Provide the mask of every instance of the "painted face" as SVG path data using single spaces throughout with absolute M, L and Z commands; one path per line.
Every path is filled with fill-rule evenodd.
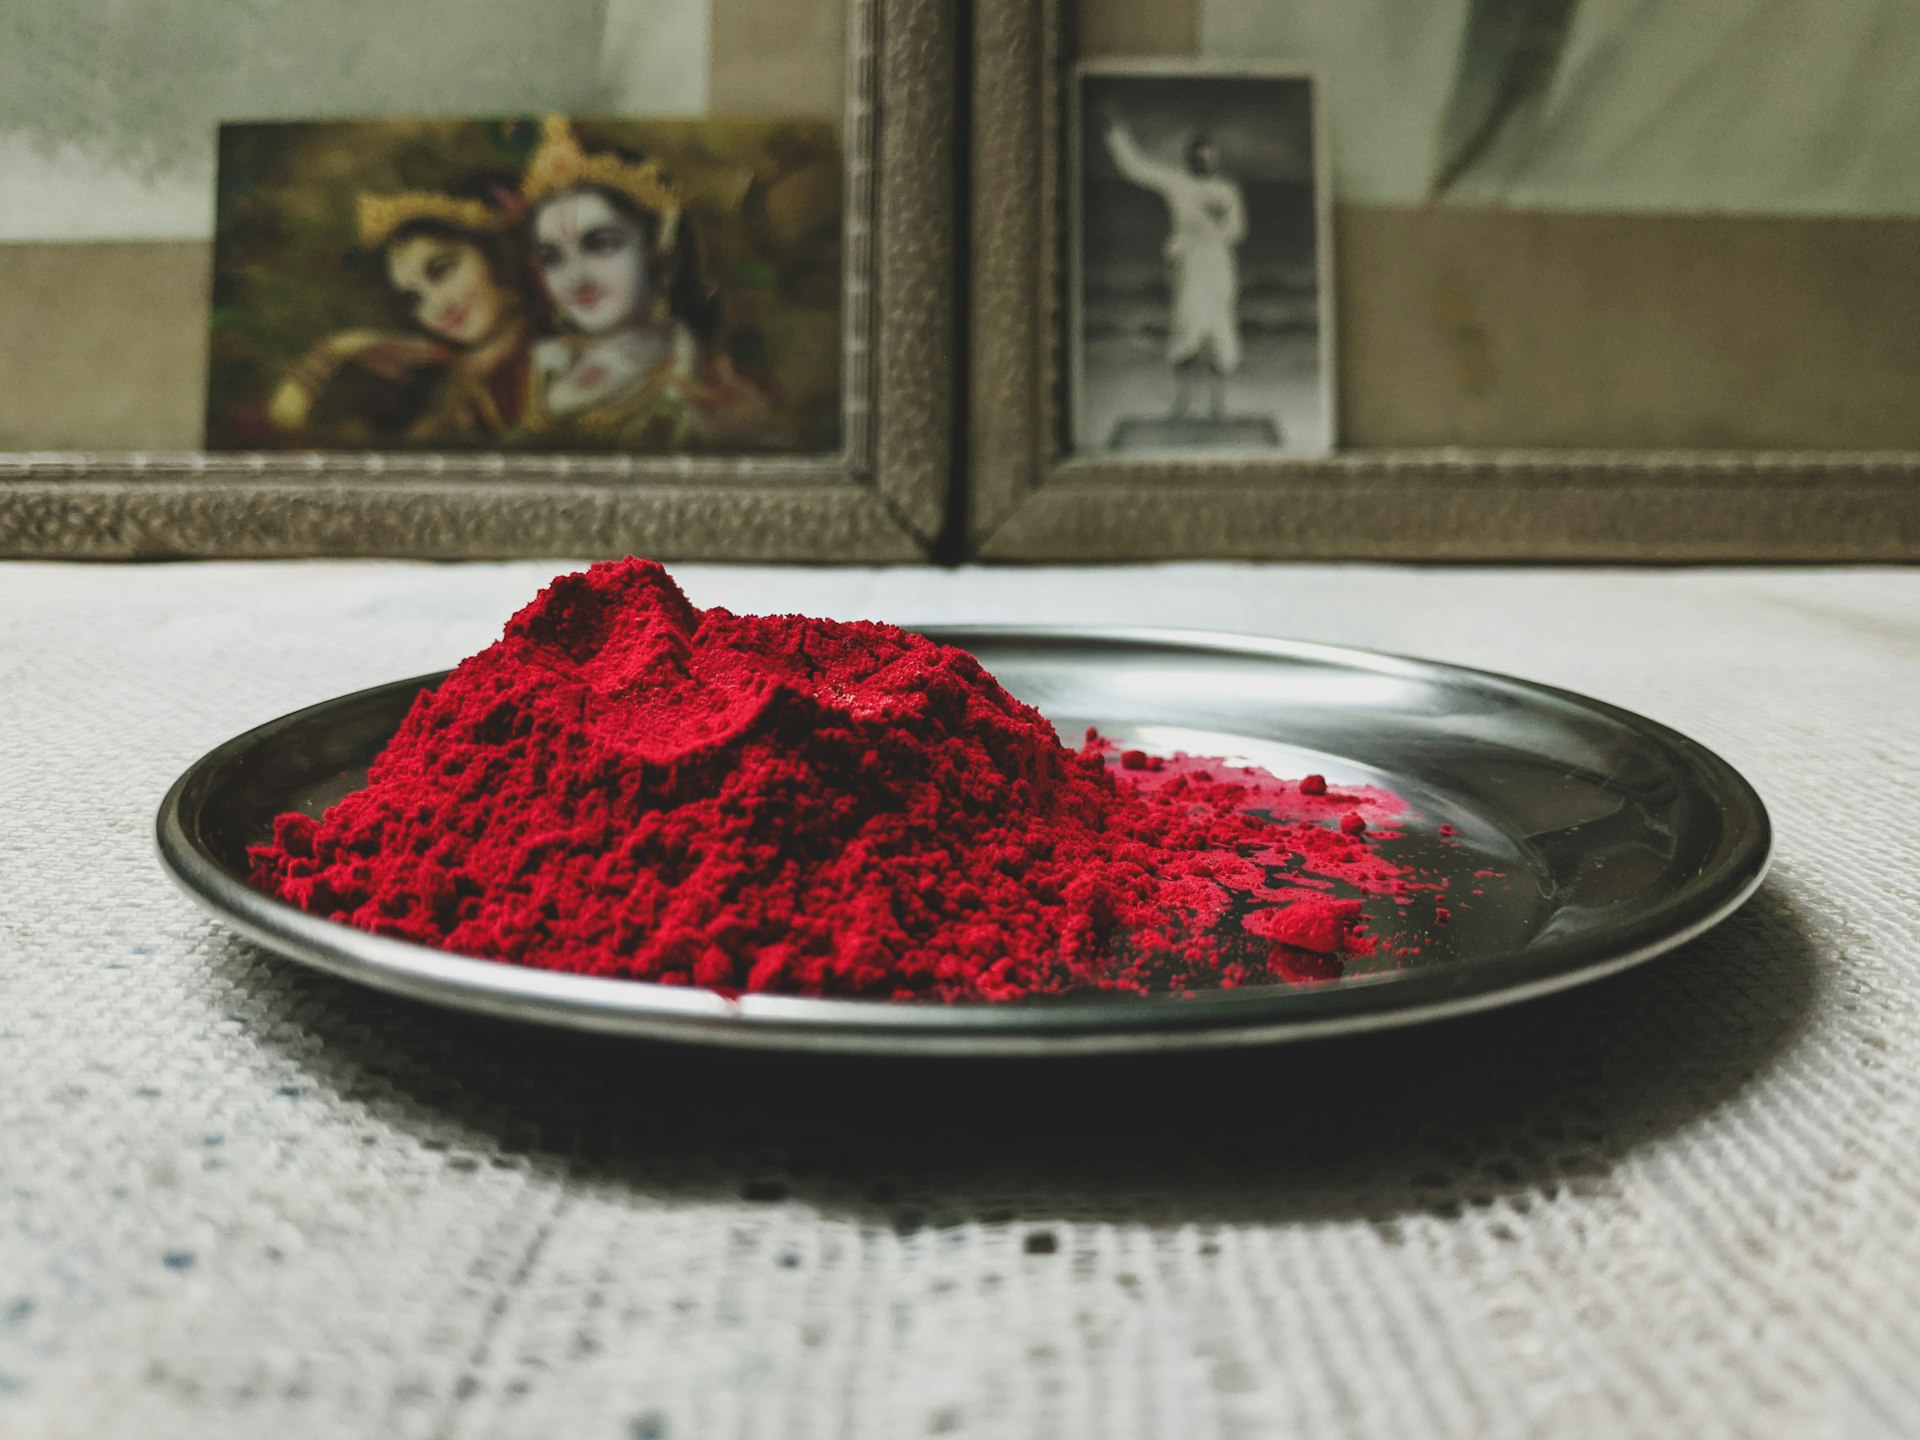
M 506 315 L 507 295 L 495 279 L 482 249 L 472 242 L 418 234 L 403 238 L 389 247 L 386 258 L 389 283 L 408 303 L 419 324 L 431 334 L 464 347 L 476 346 L 494 333 Z
M 537 266 L 548 295 L 565 318 L 588 335 L 606 334 L 630 323 L 639 313 L 649 287 L 643 229 L 597 191 L 585 190 L 555 198 L 539 207 L 534 220 Z

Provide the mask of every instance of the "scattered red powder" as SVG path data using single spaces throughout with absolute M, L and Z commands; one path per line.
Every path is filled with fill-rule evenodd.
M 1091 732 L 1076 754 L 1037 711 L 1009 696 L 970 655 L 885 625 L 696 610 L 657 564 L 628 559 L 555 580 L 492 644 L 419 698 L 360 789 L 321 816 L 281 815 L 272 842 L 251 849 L 253 883 L 307 911 L 376 932 L 468 955 L 557 970 L 738 991 L 947 1000 L 999 1000 L 1101 989 L 1142 992 L 1337 978 L 1344 958 L 1371 952 L 1359 895 L 1405 897 L 1422 885 L 1373 846 L 1390 837 L 1401 804 L 1383 791 L 1286 780 L 1220 760 L 1121 751 Z
M 1318 895 L 1311 895 L 1282 906 L 1250 913 L 1242 923 L 1249 932 L 1321 955 L 1336 955 L 1349 944 L 1353 924 L 1358 920 L 1362 907 L 1357 900 L 1336 900 Z

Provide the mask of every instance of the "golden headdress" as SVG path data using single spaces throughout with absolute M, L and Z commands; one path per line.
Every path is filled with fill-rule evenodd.
M 664 251 L 672 246 L 682 207 L 681 195 L 653 161 L 635 163 L 605 152 L 589 153 L 581 148 L 568 121 L 562 116 L 548 116 L 543 123 L 543 140 L 530 163 L 521 187 L 522 196 L 530 205 L 582 186 L 600 186 L 626 197 L 643 210 L 658 217 L 659 233 L 655 244 Z
M 361 193 L 357 198 L 359 244 L 371 250 L 383 245 L 403 226 L 420 221 L 429 221 L 478 235 L 494 234 L 510 226 L 516 218 L 479 200 L 429 192 L 404 192 L 389 194 Z

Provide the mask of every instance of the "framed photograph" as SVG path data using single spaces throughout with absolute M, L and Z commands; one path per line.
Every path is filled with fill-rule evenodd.
M 953 430 L 954 16 L 950 0 L 557 0 L 536 17 L 434 4 L 370 13 L 352 33 L 226 0 L 170 0 L 170 26 L 206 35 L 204 74 L 184 62 L 156 75 L 136 25 L 80 34 L 41 61 L 82 65 L 85 94 L 132 92 L 127 103 L 81 113 L 0 101 L 0 195 L 50 196 L 57 204 L 8 208 L 0 228 L 0 287 L 46 344 L 0 398 L 0 555 L 119 557 L 374 554 L 456 557 L 623 552 L 732 559 L 903 560 L 928 556 L 948 522 Z M 226 65 L 234 46 L 287 61 Z M 0 66 L 33 71 L 26 40 Z M 161 150 L 149 144 L 156 114 L 172 127 Z
M 1028 561 L 1224 557 L 1309 559 L 1670 561 L 1910 559 L 1920 555 L 1920 420 L 1898 397 L 1920 381 L 1909 337 L 1886 298 L 1911 286 L 1920 220 L 1637 209 L 1701 191 L 1697 180 L 1613 186 L 1615 209 L 1592 210 L 1578 110 L 1594 76 L 1567 94 L 1542 63 L 1559 46 L 1588 71 L 1624 50 L 1586 41 L 1585 30 L 1618 20 L 1606 7 L 1541 4 L 1521 27 L 1501 22 L 1498 7 L 1284 6 L 1238 0 L 977 0 L 972 15 L 966 546 L 976 557 Z M 1233 368 L 1223 306 L 1194 284 L 1189 327 L 1175 324 L 1177 221 L 1148 185 L 1122 185 L 1108 136 L 1112 109 L 1162 176 L 1203 128 L 1246 123 L 1173 98 L 1183 73 L 1202 74 L 1222 93 L 1296 66 L 1315 75 L 1315 174 L 1317 316 L 1328 425 L 1316 434 L 1305 401 L 1304 268 L 1278 289 L 1253 277 L 1280 258 L 1250 252 L 1260 211 L 1241 182 L 1249 238 L 1206 263 L 1233 277 L 1240 353 Z M 1257 387 L 1250 336 L 1289 334 L 1297 381 L 1289 399 Z M 1728 90 L 1727 115 L 1698 135 L 1732 133 L 1763 89 Z M 1607 76 L 1621 117 L 1646 111 L 1629 77 Z M 1636 47 L 1652 80 L 1669 79 L 1651 42 Z M 1635 149 L 1599 142 L 1588 148 L 1617 167 Z M 1129 118 L 1152 95 L 1164 97 L 1165 119 Z M 1780 184 L 1836 172 L 1798 165 Z M 1221 169 L 1247 163 L 1218 143 Z
M 594 121 L 554 115 L 510 119 L 253 124 L 221 127 L 205 436 L 208 450 L 494 450 L 538 453 L 837 454 L 842 440 L 843 167 L 837 126 L 813 120 Z
M 1084 62 L 1076 67 L 1072 91 L 1069 349 L 1072 453 L 1079 455 L 1325 455 L 1331 448 L 1333 415 L 1329 205 L 1313 78 L 1302 69 L 1177 62 Z

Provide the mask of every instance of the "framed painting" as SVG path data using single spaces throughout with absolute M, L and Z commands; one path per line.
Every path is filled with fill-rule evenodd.
M 1727 39 L 1709 0 L 1688 0 L 1635 48 L 1606 33 L 1621 7 L 1567 0 L 1452 0 L 1434 7 L 1195 0 L 979 0 L 973 9 L 965 543 L 982 559 L 1037 560 L 1203 557 L 1605 561 L 1870 560 L 1920 557 L 1920 412 L 1905 402 L 1920 367 L 1897 297 L 1920 287 L 1920 200 L 1889 117 L 1908 114 L 1895 76 L 1816 113 L 1731 76 L 1711 94 L 1659 95 L 1758 52 L 1675 70 L 1673 55 Z M 1788 151 L 1794 126 L 1842 110 L 1881 169 L 1814 164 L 1830 125 Z M 1623 171 L 1617 143 L 1649 109 L 1699 116 L 1657 156 Z M 1760 126 L 1766 145 L 1736 145 L 1742 126 Z M 1637 53 L 1630 75 L 1593 73 Z
M 132 90 L 126 103 L 83 115 L 34 101 L 32 44 L 10 49 L 14 99 L 0 108 L 1 293 L 38 346 L 0 374 L 0 554 L 108 558 L 351 554 L 450 557 L 637 552 L 686 558 L 860 560 L 923 558 L 941 539 L 950 504 L 954 272 L 953 11 L 951 0 L 670 0 L 566 0 L 538 12 L 473 14 L 440 1 L 363 16 L 369 35 L 223 0 L 168 0 L 173 27 L 222 42 L 157 68 L 135 25 L 70 37 L 41 60 L 80 67 L 89 92 Z M 271 57 L 263 66 L 219 69 L 220 47 L 248 43 Z

